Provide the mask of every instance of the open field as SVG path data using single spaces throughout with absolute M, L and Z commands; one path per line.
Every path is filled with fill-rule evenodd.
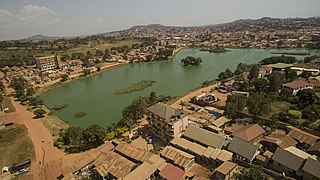
M 10 97 L 8 97 L 4 96 L 3 104 L 3 108 L 9 108 L 6 112 L 6 113 L 15 112 L 16 111 L 15 108 L 12 103 Z
M 27 159 L 34 159 L 35 156 L 34 151 L 33 145 L 28 135 L 28 131 L 25 125 L 20 125 L 16 127 L 9 127 L 0 131 L 0 167 L 2 170 L 3 166 L 11 166 L 13 162 L 18 162 L 16 163 L 22 162 Z
M 52 55 L 56 53 L 63 54 L 67 54 L 71 55 L 73 53 L 81 53 L 79 52 L 85 53 L 89 51 L 93 54 L 94 54 L 96 49 L 99 49 L 104 51 L 106 48 L 117 47 L 127 45 L 130 47 L 134 44 L 136 43 L 140 44 L 141 42 L 134 40 L 128 40 L 124 41 L 119 41 L 114 43 L 110 43 L 87 45 L 82 45 L 81 47 L 73 48 L 66 50 L 55 51 L 43 50 L 36 50 L 20 49 L 12 48 L 5 50 L 0 50 L 0 58 L 7 58 L 12 56 L 13 55 L 27 56 L 28 55 L 39 56 L 43 56 Z
M 60 129 L 65 129 L 69 127 L 69 125 L 65 122 L 59 119 L 58 117 L 54 116 L 47 116 L 41 119 L 41 120 L 46 128 L 50 131 L 51 134 L 55 137 L 59 135 Z

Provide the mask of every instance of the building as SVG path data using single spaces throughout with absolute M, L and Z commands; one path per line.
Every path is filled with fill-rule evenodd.
M 270 74 L 272 73 L 272 68 L 268 66 L 263 66 L 259 68 L 259 78 L 265 78 Z
M 282 172 L 289 176 L 294 177 L 302 177 L 303 173 L 302 169 L 306 161 L 311 155 L 294 147 L 289 147 L 284 149 L 280 148 L 277 148 L 271 159 L 273 160 L 272 166 L 276 171 Z
M 182 180 L 184 176 L 186 173 L 186 172 L 179 168 L 169 163 L 159 172 L 159 174 L 161 178 L 161 179 L 166 180 Z
M 262 137 L 265 132 L 263 128 L 260 125 L 256 124 L 249 124 L 236 131 L 232 134 L 235 137 L 237 137 L 247 142 L 253 143 L 254 142 L 258 141 Z
M 179 110 L 173 108 L 163 103 L 159 103 L 147 108 L 148 120 L 148 124 L 149 130 L 155 134 L 158 137 L 168 142 L 178 135 L 185 131 L 188 125 L 188 117 L 186 114 Z
M 275 63 L 277 64 L 272 64 L 266 65 L 271 68 L 272 68 L 272 71 L 275 72 L 275 71 L 279 72 L 283 71 L 282 72 L 287 68 L 289 68 L 293 66 L 293 64 L 279 63 Z
M 194 164 L 195 160 L 195 156 L 178 149 L 171 146 L 167 146 L 161 151 L 161 155 L 160 156 L 165 159 L 166 159 L 166 161 L 171 163 L 179 167 L 184 170 L 187 170 Z
M 191 141 L 193 141 L 197 143 L 206 147 L 212 147 L 221 149 L 224 144 L 226 137 L 209 131 L 196 126 L 190 125 L 187 129 L 183 134 L 183 137 Z
M 315 157 L 309 157 L 306 162 L 304 166 L 303 167 L 303 179 L 306 180 L 313 180 L 320 179 L 320 159 Z
M 234 178 L 233 177 L 234 173 L 237 171 L 238 167 L 238 165 L 232 162 L 228 161 L 225 162 L 218 167 L 215 171 L 213 175 L 213 177 L 212 179 L 221 180 L 225 180 L 236 179 Z
M 226 123 L 230 122 L 231 120 L 227 118 L 224 116 L 221 117 L 211 122 L 211 124 L 219 128 L 223 127 Z
M 261 139 L 259 143 L 262 144 L 264 149 L 266 149 L 271 152 L 275 152 L 278 147 L 283 149 L 288 147 L 293 146 L 295 147 L 298 142 L 291 137 L 291 136 L 283 134 L 271 134 Z
M 239 138 L 235 137 L 236 138 L 233 138 L 227 148 L 228 150 L 234 153 L 234 158 L 237 160 L 245 161 L 249 163 L 251 163 L 259 153 L 259 147 L 252 144 Z
M 58 69 L 59 69 L 63 66 L 61 64 L 60 57 L 56 55 L 54 56 L 38 57 L 34 58 L 36 59 L 36 64 L 37 68 L 41 70 L 43 72 L 47 72 L 51 70 Z
M 318 141 L 320 140 L 320 137 L 317 136 L 301 130 L 295 127 L 291 126 L 287 126 L 288 130 L 289 128 L 290 130 L 288 134 L 288 135 L 297 141 L 299 146 L 305 149 L 307 149 Z
M 307 80 L 303 79 L 298 79 L 300 80 L 296 80 L 288 83 L 282 84 L 281 91 L 282 94 L 285 95 L 295 95 L 299 92 L 298 91 L 306 89 L 314 89 L 313 84 L 309 83 Z
M 319 157 L 320 157 L 320 141 L 319 141 L 315 143 L 307 150 L 307 154 L 308 153 L 312 155 L 315 155 Z
M 123 178 L 123 180 L 138 180 L 155 179 L 155 178 L 160 170 L 161 171 L 167 164 L 164 159 L 163 159 L 159 156 L 152 154 L 152 156 L 148 158 L 148 159 L 135 169 Z
M 141 163 L 147 161 L 153 154 L 150 152 L 145 150 L 139 149 L 129 144 L 125 143 L 122 143 L 118 144 L 114 150 L 114 151 L 132 161 L 137 163 Z

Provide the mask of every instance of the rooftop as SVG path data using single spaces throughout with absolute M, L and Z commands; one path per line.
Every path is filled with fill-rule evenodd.
M 304 171 L 320 179 L 320 160 L 315 157 L 309 157 L 306 162 L 303 168 L 303 172 Z
M 231 160 L 232 158 L 233 153 L 232 153 L 228 151 L 215 148 L 209 147 L 208 147 L 204 153 L 203 156 L 216 160 L 219 160 L 223 162 Z
M 221 148 L 226 138 L 225 137 L 214 133 L 196 126 L 190 125 L 183 134 L 183 136 L 184 136 L 191 139 L 201 143 L 207 146 L 209 146 L 217 148 Z
M 217 127 L 221 127 L 222 126 L 226 123 L 230 121 L 231 120 L 227 118 L 223 116 L 219 118 L 212 122 L 211 124 Z
M 290 136 L 283 134 L 271 134 L 267 136 L 266 137 L 261 139 L 261 141 L 271 142 L 272 143 L 276 144 L 280 147 L 284 149 L 285 148 L 292 146 L 295 146 L 297 143 L 297 141 L 296 141 Z
M 175 164 L 181 167 L 186 167 L 191 164 L 194 160 L 195 156 L 192 155 L 178 149 L 171 146 L 167 146 L 162 150 L 161 155 L 161 156 L 169 159 L 175 163 L 173 164 Z
M 294 66 L 293 65 L 293 64 L 278 63 L 277 63 L 275 64 L 270 64 L 266 66 L 277 69 L 284 69 L 290 67 Z
M 295 88 L 305 87 L 303 86 L 308 86 L 312 85 L 312 84 L 308 82 L 308 81 L 304 79 L 299 79 L 301 80 L 297 80 L 287 83 L 281 85 L 288 88 L 296 89 Z
M 273 69 L 271 67 L 267 66 L 263 66 L 258 69 L 261 71 L 271 71 Z
M 241 156 L 251 161 L 255 156 L 258 150 L 258 146 L 253 145 L 239 138 L 235 137 L 236 138 L 233 138 L 229 145 L 227 149 L 232 152 Z
M 308 144 L 313 145 L 316 141 L 320 139 L 320 137 L 314 135 L 307 132 L 301 130 L 297 128 L 290 126 L 287 127 L 292 130 L 287 134 L 292 137 L 292 138 L 305 143 Z
M 165 179 L 170 180 L 178 180 L 182 179 L 182 177 L 186 174 L 184 173 L 186 172 L 181 169 L 169 163 L 160 171 L 159 175 Z
M 279 148 L 277 148 L 274 154 L 271 159 L 293 170 L 299 172 L 297 171 L 301 172 L 301 169 L 305 160 L 310 156 L 312 156 L 294 147 L 290 147 L 285 149 Z
M 237 164 L 234 163 L 229 161 L 225 161 L 224 163 L 219 166 L 216 170 L 218 172 L 225 175 L 229 174 L 231 170 L 233 170 L 236 166 L 237 168 Z
M 144 162 L 149 158 L 151 157 L 152 153 L 148 151 L 140 149 L 137 148 L 129 144 L 125 143 L 120 143 L 120 144 L 116 146 L 115 151 L 116 151 L 130 158 L 140 162 Z
M 147 112 L 148 111 L 154 114 L 163 119 L 170 119 L 174 116 L 178 116 L 181 115 L 182 111 L 178 110 L 177 110 L 166 104 L 160 102 L 156 104 L 147 108 Z
M 264 130 L 260 125 L 256 124 L 249 124 L 234 132 L 233 135 L 234 136 L 246 141 L 249 142 L 254 139 L 258 137 L 264 133 L 266 132 Z
M 172 146 L 173 145 L 175 145 L 199 155 L 203 155 L 203 154 L 206 150 L 206 148 L 205 147 L 198 144 L 182 138 L 177 137 L 175 138 L 171 141 Z

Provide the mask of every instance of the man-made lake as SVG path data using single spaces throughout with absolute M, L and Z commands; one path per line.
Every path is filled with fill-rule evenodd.
M 154 62 L 135 64 L 131 64 L 103 72 L 94 76 L 68 83 L 48 91 L 41 96 L 48 107 L 51 107 L 56 104 L 68 103 L 69 106 L 53 113 L 72 125 L 84 127 L 95 124 L 106 126 L 118 121 L 121 119 L 121 110 L 135 98 L 139 96 L 145 96 L 154 91 L 158 94 L 174 96 L 183 95 L 190 90 L 200 86 L 206 80 L 212 80 L 216 78 L 219 72 L 223 71 L 227 68 L 234 70 L 239 62 L 250 64 L 259 62 L 261 59 L 272 56 L 281 56 L 270 53 L 273 52 L 308 52 L 312 55 L 320 55 L 320 51 L 294 50 L 269 50 L 247 49 L 232 49 L 225 53 L 212 53 L 200 51 L 197 49 L 183 49 L 169 61 Z M 134 92 L 130 94 L 116 95 L 113 93 L 118 89 L 128 87 L 132 84 L 143 80 L 152 80 L 157 81 L 152 86 L 138 92 Z M 203 63 L 197 67 L 181 67 L 180 60 L 187 56 L 202 57 Z M 84 112 L 84 117 L 78 118 L 74 117 L 75 113 Z M 295 56 L 299 59 L 303 59 L 305 56 Z

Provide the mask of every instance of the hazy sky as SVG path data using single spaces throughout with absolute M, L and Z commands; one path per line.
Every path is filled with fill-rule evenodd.
M 25 38 L 33 35 L 40 34 L 51 36 L 63 36 L 86 35 L 125 29 L 135 25 L 151 24 L 176 25 L 188 26 L 195 25 L 202 25 L 222 23 L 245 18 L 278 17 L 303 17 L 320 16 L 320 0 L 0 0 L 0 40 Z

